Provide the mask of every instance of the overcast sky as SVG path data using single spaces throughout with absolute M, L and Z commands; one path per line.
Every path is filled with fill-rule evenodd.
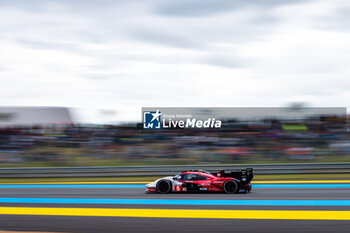
M 25 0 L 0 0 L 0 106 L 63 106 L 90 109 L 117 109 L 116 119 L 124 121 L 139 119 L 141 106 L 157 106 L 248 107 L 284 106 L 292 102 L 305 102 L 314 107 L 343 106 L 350 107 L 350 2 L 346 0 L 248 0 L 84 0 L 31 1 Z M 90 113 L 90 120 L 96 117 Z

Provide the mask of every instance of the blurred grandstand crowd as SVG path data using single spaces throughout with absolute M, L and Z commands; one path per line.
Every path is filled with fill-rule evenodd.
M 324 116 L 295 121 L 268 120 L 240 122 L 232 120 L 224 122 L 221 129 L 181 129 L 159 130 L 143 130 L 139 124 L 112 126 L 88 125 L 59 125 L 26 127 L 22 126 L 10 127 L 0 127 L 0 166 L 75 166 L 108 165 L 181 164 L 212 163 L 260 163 L 309 161 L 314 162 L 342 162 L 349 161 L 350 155 L 350 135 L 348 130 L 349 122 L 344 118 L 328 116 Z

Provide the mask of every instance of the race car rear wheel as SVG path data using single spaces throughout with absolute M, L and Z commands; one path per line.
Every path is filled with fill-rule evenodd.
M 236 182 L 232 180 L 230 180 L 226 181 L 223 185 L 223 191 L 226 193 L 231 194 L 236 192 L 237 191 L 237 187 L 238 187 Z
M 171 191 L 171 182 L 167 180 L 160 180 L 157 184 L 157 191 L 160 193 L 170 193 Z

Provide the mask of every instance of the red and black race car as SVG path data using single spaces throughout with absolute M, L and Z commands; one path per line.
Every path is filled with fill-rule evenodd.
M 214 174 L 204 170 L 193 170 L 185 171 L 180 173 L 175 176 L 171 176 L 158 179 L 155 181 L 146 185 L 146 193 L 158 193 L 185 192 L 222 192 L 231 194 L 236 193 L 249 193 L 251 190 L 251 185 L 250 183 L 253 178 L 253 168 L 245 168 L 247 169 L 233 170 L 225 170 L 218 172 Z

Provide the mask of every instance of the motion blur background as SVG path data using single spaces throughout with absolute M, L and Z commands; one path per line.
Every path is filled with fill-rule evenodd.
M 2 126 L 0 130 L 0 166 L 79 166 L 136 165 L 199 164 L 236 163 L 271 163 L 302 162 L 345 162 L 350 160 L 350 146 L 346 108 L 306 108 L 293 106 L 295 108 L 230 108 L 225 112 L 231 117 L 223 121 L 221 129 L 161 129 L 151 130 L 143 129 L 142 123 L 136 122 L 127 124 L 105 125 L 92 125 L 74 124 L 69 110 L 65 108 L 24 107 L 0 108 Z M 204 108 L 206 117 L 214 116 L 212 112 L 220 112 L 214 108 L 210 110 Z M 242 110 L 249 113 L 244 116 L 239 116 Z M 220 120 L 220 115 L 215 117 Z
M 175 1 L 123 1 L 46 1 L 0 0 L 0 107 L 0 166 L 53 166 L 161 164 L 293 162 L 297 161 L 340 162 L 349 161 L 350 146 L 348 131 L 331 128 L 329 121 L 336 121 L 321 115 L 310 124 L 310 119 L 299 120 L 296 127 L 284 125 L 281 118 L 238 121 L 234 119 L 221 131 L 174 131 L 142 132 L 137 127 L 141 106 L 226 107 L 294 107 L 349 107 L 350 92 L 349 69 L 350 34 L 348 28 L 350 4 L 346 1 L 338 0 L 245 1 L 225 0 L 219 2 L 213 0 Z M 26 112 L 21 119 L 16 119 L 22 111 Z M 346 115 L 340 120 L 346 122 Z

